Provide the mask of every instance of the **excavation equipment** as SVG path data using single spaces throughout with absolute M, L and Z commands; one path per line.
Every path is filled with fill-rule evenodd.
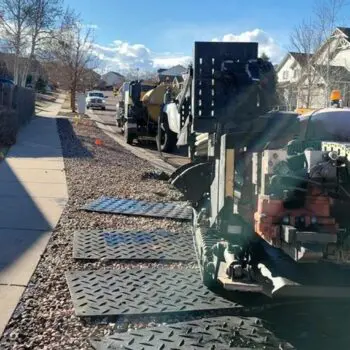
M 275 73 L 272 63 L 258 58 L 258 43 L 195 42 L 193 64 L 177 105 L 185 118 L 178 142 L 189 145 L 192 162 L 178 169 L 171 177 L 172 184 L 179 189 L 193 205 L 193 231 L 197 254 L 204 283 L 210 286 L 220 286 L 227 290 L 263 293 L 270 296 L 319 297 L 350 297 L 349 242 L 349 217 L 347 211 L 350 206 L 350 110 L 338 108 L 319 110 L 304 116 L 291 112 L 281 112 L 272 110 L 277 105 Z
M 160 151 L 171 152 L 174 148 L 177 141 L 177 136 L 181 126 L 177 106 L 176 95 L 174 97 L 171 85 L 162 83 L 158 85 L 147 84 L 142 81 L 131 81 L 124 84 L 120 92 L 118 100 L 116 119 L 117 125 L 121 128 L 127 143 L 132 144 L 135 139 L 142 140 L 157 141 Z M 168 119 L 168 112 L 172 114 Z

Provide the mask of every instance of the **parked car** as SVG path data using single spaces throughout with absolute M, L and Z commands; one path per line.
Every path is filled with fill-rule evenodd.
M 108 97 L 104 96 L 103 92 L 99 91 L 91 91 L 87 93 L 86 102 L 86 107 L 87 109 L 92 108 L 100 108 L 103 110 L 107 109 L 106 108 L 106 103 L 105 99 Z
M 15 85 L 13 81 L 9 79 L 5 78 L 0 78 L 0 84 L 5 85 L 9 85 L 13 86 Z

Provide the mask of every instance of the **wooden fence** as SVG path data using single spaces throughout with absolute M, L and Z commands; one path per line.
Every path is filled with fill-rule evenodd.
M 4 107 L 15 111 L 17 116 L 19 125 L 21 126 L 27 124 L 35 114 L 35 90 L 31 89 L 15 86 L 4 83 L 0 83 L 0 107 Z

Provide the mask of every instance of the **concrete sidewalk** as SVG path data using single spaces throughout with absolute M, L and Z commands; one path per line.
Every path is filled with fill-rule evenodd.
M 67 188 L 61 146 L 56 124 L 56 116 L 59 111 L 64 100 L 64 95 L 55 102 L 20 132 L 16 143 L 10 150 L 5 160 L 0 163 L 0 337 L 5 327 L 24 291 L 48 242 L 49 238 L 61 215 L 68 198 Z

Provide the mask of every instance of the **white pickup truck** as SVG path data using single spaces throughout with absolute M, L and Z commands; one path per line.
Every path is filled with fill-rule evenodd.
M 108 97 L 104 96 L 103 92 L 99 91 L 88 91 L 86 97 L 86 105 L 87 109 L 92 108 L 99 108 L 103 110 L 107 109 L 106 108 L 106 103 L 105 99 Z

